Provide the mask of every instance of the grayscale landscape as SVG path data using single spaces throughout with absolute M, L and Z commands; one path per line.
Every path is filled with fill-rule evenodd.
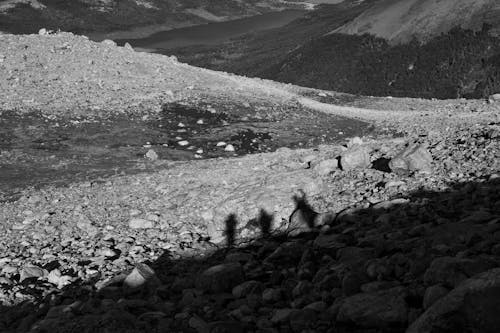
M 296 333 L 497 332 L 500 325 L 500 17 L 500 5 L 494 0 L 305 0 L 301 1 L 173 0 L 108 1 L 10 0 L 0 2 L 0 332 L 81 332 Z

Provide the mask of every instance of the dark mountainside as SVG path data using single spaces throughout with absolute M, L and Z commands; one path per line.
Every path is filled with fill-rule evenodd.
M 175 54 L 182 60 L 194 65 L 232 72 L 242 75 L 259 77 L 311 87 L 357 94 L 380 96 L 400 96 L 430 98 L 483 98 L 500 90 L 499 74 L 500 40 L 491 33 L 497 28 L 485 23 L 481 31 L 472 31 L 459 28 L 433 38 L 424 44 L 417 41 L 399 45 L 391 45 L 386 40 L 368 35 L 325 34 L 353 19 L 377 1 L 367 1 L 359 4 L 324 5 L 306 17 L 295 21 L 285 27 L 268 32 L 246 36 L 220 47 L 206 48 L 188 48 L 177 50 L 165 50 L 164 53 Z
M 251 0 L 243 2 L 230 0 L 190 0 L 186 1 L 168 0 L 133 1 L 134 0 L 106 1 L 84 0 L 69 1 L 59 0 L 41 0 L 39 1 L 20 1 L 14 6 L 0 5 L 0 31 L 12 33 L 33 33 L 42 28 L 80 33 L 91 32 L 106 32 L 156 24 L 167 24 L 173 28 L 190 25 L 207 23 L 220 17 L 221 20 L 234 18 L 249 15 L 255 15 L 269 11 L 291 6 L 274 0 L 266 1 Z M 203 13 L 196 12 L 201 9 Z
M 329 35 L 311 42 L 289 54 L 285 60 L 270 67 L 258 74 L 262 77 L 295 84 L 362 95 L 414 97 L 447 99 L 456 98 L 483 98 L 500 91 L 500 39 L 490 36 L 486 29 L 480 32 L 475 32 L 468 30 L 455 29 L 444 35 L 440 36 L 423 45 L 415 41 L 409 44 L 390 46 L 385 40 L 367 35 L 361 36 L 353 36 L 337 34 Z

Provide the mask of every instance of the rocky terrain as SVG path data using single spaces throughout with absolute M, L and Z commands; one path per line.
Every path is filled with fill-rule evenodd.
M 22 36 L 0 35 L 1 184 L 0 221 L 0 332 L 273 332 L 496 332 L 498 321 L 500 273 L 500 96 L 494 95 L 488 100 L 431 100 L 361 97 L 247 78 L 191 67 L 166 56 L 139 53 L 108 41 L 97 43 L 66 33 Z

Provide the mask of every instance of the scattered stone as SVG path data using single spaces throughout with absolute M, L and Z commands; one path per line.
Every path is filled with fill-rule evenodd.
M 201 273 L 196 282 L 197 288 L 213 293 L 219 293 L 232 290 L 237 285 L 243 281 L 243 270 L 241 264 L 237 263 L 226 263 L 210 267 Z
M 456 287 L 461 282 L 474 275 L 485 271 L 496 266 L 495 262 L 489 260 L 464 258 L 448 257 L 441 257 L 433 260 L 430 266 L 425 273 L 424 279 L 427 284 L 437 284 L 441 283 L 445 286 L 452 288 Z
M 271 318 L 271 322 L 275 324 L 284 323 L 284 322 L 288 322 L 292 316 L 293 313 L 297 311 L 298 310 L 287 308 L 285 309 L 278 309 L 276 310 Z
M 363 145 L 363 140 L 359 137 L 353 137 L 355 138 L 351 138 L 348 143 L 347 146 L 348 147 L 360 146 Z
M 48 282 L 52 283 L 57 286 L 58 289 L 60 289 L 67 285 L 71 283 L 72 279 L 73 280 L 71 276 L 65 275 L 62 274 L 59 269 L 54 269 L 48 274 L 47 278 Z
M 434 285 L 429 287 L 428 287 L 425 292 L 423 299 L 423 309 L 427 309 L 431 306 L 438 300 L 448 294 L 449 290 L 441 285 Z
M 157 153 L 152 149 L 150 149 L 150 151 L 149 149 L 145 155 L 145 157 L 152 161 L 154 161 L 158 160 L 159 157 Z
M 234 152 L 236 150 L 234 146 L 230 144 L 226 145 L 224 150 L 228 152 Z
M 415 333 L 441 331 L 457 332 L 463 331 L 466 327 L 469 332 L 496 332 L 500 326 L 500 316 L 498 316 L 498 309 L 500 309 L 500 269 L 496 268 L 491 270 L 484 272 L 464 281 L 445 296 L 439 299 L 426 311 L 408 328 L 407 333 Z
M 282 292 L 280 289 L 268 288 L 263 291 L 262 296 L 263 301 L 266 302 L 271 303 L 279 301 L 282 297 Z
M 368 147 L 359 145 L 354 145 L 351 147 L 341 155 L 340 164 L 343 170 L 364 169 L 369 167 L 371 163 L 370 158 L 370 154 L 369 156 L 370 151 Z
M 424 145 L 413 144 L 397 155 L 389 162 L 389 166 L 391 170 L 397 173 L 403 173 L 411 171 L 416 171 L 428 173 L 432 172 L 432 163 L 433 159 L 431 155 Z
M 210 327 L 208 323 L 198 316 L 194 315 L 189 320 L 189 326 L 195 330 L 199 333 L 210 333 Z
M 116 47 L 117 46 L 116 42 L 113 42 L 115 41 L 108 39 L 106 39 L 102 41 L 101 44 L 112 47 Z
M 129 226 L 129 228 L 136 229 L 150 229 L 155 227 L 154 222 L 145 219 L 139 218 L 133 218 L 131 219 L 130 219 L 128 224 Z
M 409 201 L 409 199 L 403 198 L 396 198 L 398 199 L 386 200 L 388 201 L 379 202 L 373 205 L 373 209 L 383 209 L 387 210 L 399 205 L 403 205 L 408 203 Z
M 30 278 L 40 278 L 46 276 L 47 276 L 48 272 L 44 269 L 37 266 L 31 265 L 25 265 L 20 271 L 20 282 Z
M 261 282 L 253 280 L 249 280 L 251 281 L 246 281 L 239 285 L 234 287 L 232 291 L 232 293 L 235 298 L 239 298 L 252 294 L 259 294 L 263 292 L 264 286 Z
M 322 161 L 314 167 L 314 171 L 320 176 L 326 176 L 332 173 L 339 168 L 339 163 L 337 159 L 327 159 L 329 160 L 324 160 Z
M 12 285 L 13 283 L 14 282 L 10 279 L 5 277 L 0 277 L 0 285 Z
M 365 293 L 354 295 L 345 299 L 340 307 L 337 317 L 338 322 L 348 322 L 356 324 L 363 327 L 371 327 L 382 328 L 396 325 L 401 327 L 407 322 L 408 314 L 408 307 L 405 301 L 406 293 L 405 289 L 401 287 L 397 287 L 387 290 L 385 290 L 374 293 Z
M 159 285 L 159 282 L 153 269 L 151 269 L 148 265 L 144 264 L 137 264 L 130 274 L 127 276 L 123 282 L 124 286 L 131 289 L 136 289 L 147 285 L 151 287 Z
M 490 95 L 488 99 L 490 103 L 494 103 L 500 101 L 500 93 L 498 93 Z

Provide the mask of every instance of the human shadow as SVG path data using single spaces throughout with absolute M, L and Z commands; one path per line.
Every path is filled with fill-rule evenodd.
M 262 230 L 258 238 L 240 243 L 237 215 L 231 213 L 226 219 L 226 242 L 202 256 L 174 259 L 171 252 L 165 251 L 157 261 L 145 263 L 155 272 L 153 281 L 148 278 L 136 288 L 127 288 L 125 281 L 126 274 L 98 290 L 93 287 L 92 281 L 79 281 L 56 293 L 14 306 L 1 306 L 0 311 L 0 331 L 5 332 L 402 332 L 429 307 L 429 287 L 440 291 L 442 296 L 472 275 L 500 266 L 500 180 L 493 177 L 472 182 L 451 183 L 444 191 L 420 190 L 360 209 L 345 210 L 325 225 L 310 225 L 311 219 L 305 218 L 306 231 L 292 236 L 285 231 L 277 232 L 272 224 L 273 215 L 262 209 L 255 220 Z M 456 317 L 445 319 L 445 326 L 455 324 L 456 331 L 488 331 L 485 322 L 470 321 L 464 316 L 464 321 L 458 324 L 448 322 Z M 304 197 L 294 197 L 296 209 L 309 218 L 317 214 Z M 475 315 L 480 319 L 484 309 L 478 305 Z M 392 310 L 390 317 L 384 310 L 388 307 Z

